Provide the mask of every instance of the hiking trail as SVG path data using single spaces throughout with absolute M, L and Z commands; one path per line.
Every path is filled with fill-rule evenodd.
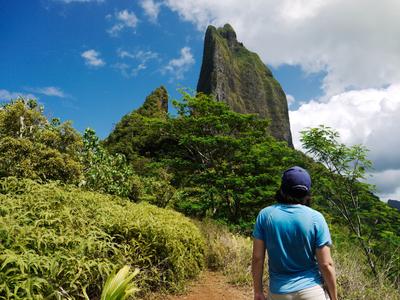
M 172 295 L 157 297 L 154 299 L 161 300 L 159 299 L 172 300 L 251 300 L 253 296 L 251 287 L 244 288 L 242 287 L 237 287 L 228 283 L 226 277 L 220 273 L 216 272 L 206 271 L 205 270 L 198 280 L 192 282 L 189 286 L 186 293 L 179 295 Z

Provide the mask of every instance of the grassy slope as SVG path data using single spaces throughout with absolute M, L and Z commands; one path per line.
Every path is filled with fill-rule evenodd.
M 135 204 L 120 198 L 80 190 L 69 186 L 61 187 L 54 183 L 44 185 L 40 185 L 28 180 L 8 179 L 0 181 L 0 298 L 23 299 L 31 298 L 42 299 L 54 298 L 58 295 L 68 296 L 77 299 L 84 298 L 86 293 L 90 298 L 97 298 L 104 281 L 111 272 L 126 264 L 142 270 L 135 279 L 142 292 L 157 289 L 175 290 L 180 288 L 185 280 L 198 274 L 203 267 L 204 257 L 204 241 L 199 231 L 191 221 L 180 214 L 173 211 L 161 209 L 147 204 Z

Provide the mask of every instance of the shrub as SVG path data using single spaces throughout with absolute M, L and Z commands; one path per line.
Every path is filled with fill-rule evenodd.
M 132 168 L 126 161 L 124 155 L 120 154 L 110 154 L 106 149 L 102 147 L 96 134 L 93 129 L 87 128 L 83 136 L 83 140 L 84 146 L 81 158 L 81 160 L 84 166 L 84 180 L 80 184 L 81 186 L 91 190 L 97 191 L 128 198 L 134 201 L 138 200 L 142 191 L 142 184 L 139 176 L 134 173 Z
M 201 230 L 207 242 L 206 260 L 208 268 L 214 271 L 220 271 L 225 275 L 226 275 L 230 283 L 241 285 L 248 285 L 252 283 L 251 267 L 252 247 L 252 241 L 249 237 L 245 237 L 241 235 L 232 233 L 224 226 L 216 223 L 210 220 L 206 220 L 198 223 L 198 226 Z
M 204 265 L 204 241 L 197 227 L 180 214 L 175 212 L 158 208 L 148 204 L 135 204 L 121 198 L 83 191 L 71 186 L 60 187 L 54 183 L 40 185 L 29 180 L 18 180 L 12 177 L 0 180 L 0 298 L 24 299 L 29 298 L 99 298 L 101 289 L 106 279 L 112 271 L 128 264 L 141 270 L 135 278 L 136 283 L 142 294 L 156 289 L 174 290 L 179 289 L 185 280 L 198 274 Z

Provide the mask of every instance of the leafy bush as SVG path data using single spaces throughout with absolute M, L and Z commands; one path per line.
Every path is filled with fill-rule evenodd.
M 142 184 L 140 178 L 134 173 L 132 168 L 126 161 L 124 155 L 120 154 L 111 154 L 104 148 L 100 144 L 98 137 L 93 129 L 88 128 L 85 131 L 83 138 L 84 146 L 81 158 L 84 166 L 84 180 L 80 185 L 95 191 L 102 192 L 123 197 L 127 197 L 135 201 L 139 199 L 142 189 Z
M 177 290 L 185 280 L 198 274 L 204 264 L 204 241 L 197 227 L 179 213 L 162 209 L 146 204 L 135 204 L 121 198 L 90 192 L 85 192 L 70 186 L 61 187 L 53 183 L 40 185 L 29 180 L 19 180 L 13 177 L 0 180 L 0 298 L 24 299 L 29 298 L 57 298 L 61 297 L 78 299 L 99 297 L 102 285 L 112 271 L 126 264 L 140 269 L 140 273 L 134 278 L 142 293 L 157 289 Z
M 17 99 L 0 107 L 0 150 L 2 154 L 0 161 L 0 177 L 13 176 L 47 181 L 50 180 L 58 180 L 69 183 L 75 183 L 79 181 L 82 169 L 79 159 L 80 152 L 82 147 L 82 140 L 80 136 L 72 126 L 70 122 L 61 123 L 58 119 L 48 120 L 43 113 L 43 107 L 38 106 L 37 102 L 33 100 Z

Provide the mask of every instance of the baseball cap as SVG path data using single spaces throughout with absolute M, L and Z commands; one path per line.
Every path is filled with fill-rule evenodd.
M 284 171 L 282 178 L 281 185 L 281 190 L 285 193 L 295 197 L 297 196 L 300 197 L 307 195 L 310 191 L 311 187 L 311 178 L 306 170 L 298 166 L 294 166 Z

